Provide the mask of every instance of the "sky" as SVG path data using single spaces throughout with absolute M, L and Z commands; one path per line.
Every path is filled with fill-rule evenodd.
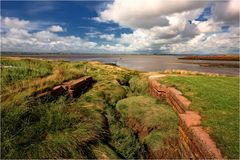
M 228 54 L 239 53 L 239 22 L 240 0 L 218 0 L 216 1 L 198 0 L 113 0 L 111 1 L 1 1 L 1 52 L 7 52 L 65 53 L 90 53 L 131 54 L 138 53 L 153 54 Z

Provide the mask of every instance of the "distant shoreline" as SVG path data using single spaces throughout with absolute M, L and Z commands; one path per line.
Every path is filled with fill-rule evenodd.
M 239 75 L 239 61 L 228 61 L 196 60 L 190 60 L 178 59 L 187 56 L 177 55 L 136 55 L 138 54 L 132 55 L 126 54 L 122 55 L 110 54 L 3 54 L 2 57 L 13 57 L 32 58 L 36 58 L 52 60 L 69 61 L 97 61 L 108 64 L 122 66 L 120 67 L 125 67 L 131 69 L 141 71 L 152 72 L 156 71 L 173 70 L 179 70 L 177 69 L 186 70 L 197 71 L 201 72 L 214 73 L 228 75 Z
M 191 56 L 181 57 L 178 59 L 189 60 L 213 60 L 228 61 L 239 61 L 239 55 L 202 55 L 200 56 Z
M 222 54 L 217 55 L 215 54 L 203 54 L 205 55 L 199 54 L 176 54 L 160 53 L 162 54 L 154 53 L 41 53 L 23 52 L 1 52 L 0 54 L 6 56 L 4 55 L 11 56 L 71 56 L 79 56 L 90 55 L 113 56 L 130 55 L 138 55 L 155 56 L 186 56 L 182 58 L 181 59 L 197 57 L 219 57 L 217 56 L 223 57 L 228 56 L 239 57 L 239 55 L 237 54 L 228 54 L 230 55 Z M 194 60 L 193 58 L 192 60 Z M 206 60 L 205 58 L 204 60 Z

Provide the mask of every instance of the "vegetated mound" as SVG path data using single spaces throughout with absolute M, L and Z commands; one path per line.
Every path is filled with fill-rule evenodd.
M 124 84 L 128 82 L 130 75 L 135 73 L 129 70 L 94 62 L 78 62 L 74 63 L 59 61 L 39 61 L 39 63 L 45 64 L 49 64 L 52 68 L 51 74 L 34 76 L 30 73 L 23 79 L 11 78 L 11 83 L 6 83 L 2 84 L 1 95 L 5 98 L 2 98 L 1 115 L 1 158 L 80 158 L 84 159 L 107 158 L 115 159 L 116 158 L 121 158 L 108 143 L 109 135 L 107 120 L 104 114 L 104 108 L 108 105 L 113 105 L 119 100 L 126 97 L 126 91 L 120 84 Z M 79 97 L 73 98 L 64 95 L 48 101 L 39 100 L 30 95 L 44 91 L 51 90 L 54 86 L 62 84 L 66 81 L 84 76 L 82 75 L 88 75 L 93 77 L 95 84 L 85 93 Z M 27 60 L 24 59 L 7 59 L 11 64 L 16 66 Z M 16 69 L 14 68 L 3 68 L 2 69 L 6 76 L 2 76 L 0 80 L 6 80 L 11 76 L 6 69 Z M 34 65 L 26 65 L 22 70 L 27 70 L 35 67 Z M 38 63 L 38 60 L 29 60 L 30 64 L 34 62 Z M 14 74 L 22 74 L 18 72 L 14 70 Z M 1 64 L 5 63 L 3 60 Z
M 23 104 L 20 106 L 10 106 L 7 108 L 1 108 L 1 114 L 2 118 L 1 125 L 2 129 L 1 140 L 1 154 L 2 158 L 23 158 L 21 159 L 30 158 L 67 158 L 71 157 L 80 158 L 95 158 L 91 150 L 91 146 L 88 144 L 99 142 L 105 133 L 104 128 L 104 120 L 100 113 L 95 111 L 73 103 L 74 104 L 69 105 L 65 97 L 62 97 L 55 102 L 35 105 L 35 106 Z
M 132 129 L 137 134 L 140 139 L 141 143 L 145 145 L 148 152 L 147 158 L 180 158 L 179 156 L 177 124 L 178 120 L 177 121 L 177 116 L 170 106 L 155 99 L 147 96 L 133 96 L 119 101 L 116 106 L 117 111 L 119 112 L 121 116 L 120 120 L 125 123 L 125 125 Z
M 239 61 L 239 55 L 204 55 L 206 56 L 200 55 L 202 56 L 188 56 L 179 58 L 179 59 L 192 60 L 215 60 L 230 61 Z
M 160 79 L 160 83 L 177 88 L 179 90 L 191 101 L 191 109 L 199 112 L 202 118 L 202 125 L 204 128 L 210 135 L 216 143 L 222 154 L 228 158 L 238 159 L 239 155 L 239 92 L 239 77 L 231 77 L 199 75 L 180 76 L 170 76 L 170 75 Z

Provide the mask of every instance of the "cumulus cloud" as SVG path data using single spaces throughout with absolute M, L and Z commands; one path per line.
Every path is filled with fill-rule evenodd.
M 37 27 L 36 24 L 26 20 L 21 20 L 17 18 L 13 17 L 1 17 L 1 29 L 8 29 L 12 28 L 25 29 L 32 30 L 30 29 L 35 29 Z
M 17 51 L 34 52 L 90 52 L 94 52 L 97 45 L 97 43 L 84 40 L 79 37 L 75 36 L 59 36 L 54 32 L 59 32 L 63 30 L 60 26 L 51 27 L 44 30 L 38 31 L 32 31 L 32 28 L 28 27 L 34 22 L 23 20 L 16 18 L 3 17 L 0 22 L 4 25 L 5 31 L 4 33 L 1 33 L 1 51 L 13 51 L 19 52 Z M 1 25 L 1 31 L 3 28 Z
M 130 0 L 126 1 L 122 0 L 116 0 L 112 3 L 107 5 L 106 9 L 99 12 L 99 16 L 95 19 L 99 22 L 113 22 L 118 24 L 123 27 L 129 27 L 133 29 L 133 33 L 123 33 L 118 40 L 118 47 L 122 50 L 134 52 L 149 51 L 171 53 L 192 53 L 192 51 L 202 53 L 205 49 L 206 51 L 216 53 L 220 50 L 227 53 L 231 50 L 236 50 L 239 48 L 237 39 L 236 38 L 239 34 L 228 32 L 222 33 L 221 27 L 224 25 L 234 25 L 239 24 L 239 0 L 232 0 L 221 2 L 215 2 L 184 0 L 178 0 L 180 1 L 172 0 L 167 1 L 159 0 Z M 204 8 L 212 4 L 212 12 L 207 21 L 199 21 L 195 20 L 203 13 Z M 117 49 L 116 44 L 111 46 L 107 45 L 105 47 L 110 50 Z M 240 27 L 229 26 L 231 30 L 235 30 Z
M 111 4 L 109 4 L 105 10 L 99 13 L 99 17 L 95 20 L 106 22 L 111 21 L 118 23 L 122 26 L 124 26 L 134 28 L 150 28 L 154 26 L 165 26 L 169 25 L 169 22 L 166 16 L 175 13 L 179 13 L 185 11 L 196 10 L 194 9 L 202 8 L 206 3 L 206 2 L 187 0 L 167 0 L 169 1 L 161 0 L 130 0 L 126 1 L 122 0 L 116 0 Z
M 210 35 L 204 34 L 206 33 L 201 33 L 194 38 L 188 41 L 181 43 L 172 44 L 170 52 L 173 53 L 179 52 L 182 53 L 195 53 L 202 54 L 200 53 L 207 54 L 213 54 L 232 53 L 234 49 L 235 50 L 239 50 L 238 45 L 239 47 L 239 34 L 235 33 L 230 34 L 228 33 L 215 33 Z
M 62 27 L 58 25 L 54 25 L 50 27 L 49 28 L 48 30 L 52 32 L 63 32 L 64 31 Z
M 94 18 L 99 22 L 113 22 L 119 24 L 119 28 L 131 28 L 132 33 L 121 33 L 116 38 L 114 34 L 107 34 L 102 31 L 100 32 L 95 28 L 89 28 L 89 32 L 85 33 L 85 39 L 75 36 L 60 36 L 59 33 L 65 31 L 60 25 L 52 24 L 48 24 L 41 27 L 39 23 L 33 22 L 12 17 L 1 17 L 2 50 L 7 51 L 19 51 L 68 52 L 90 52 L 131 53 L 141 52 L 148 53 L 215 53 L 228 53 L 239 50 L 239 0 L 219 1 L 209 3 L 206 1 L 180 0 L 170 0 L 166 1 L 160 0 L 115 0 L 99 12 L 99 16 Z M 198 17 L 203 13 L 204 8 L 211 4 L 212 8 L 211 14 L 207 17 L 207 21 L 198 21 Z M 107 40 L 104 43 L 92 42 L 100 39 Z M 227 26 L 229 29 L 225 32 L 222 31 L 222 26 Z M 86 28 L 79 27 L 81 30 Z

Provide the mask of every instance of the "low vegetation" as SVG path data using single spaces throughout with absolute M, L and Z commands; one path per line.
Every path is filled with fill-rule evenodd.
M 1 159 L 30 158 L 42 159 L 47 158 L 98 159 L 129 159 L 164 158 L 179 158 L 177 124 L 177 117 L 168 105 L 153 98 L 148 95 L 148 75 L 151 73 L 142 73 L 124 68 L 98 62 L 80 62 L 52 61 L 36 59 L 14 58 L 2 57 L 1 64 Z M 193 101 L 192 107 L 201 112 L 204 125 L 217 142 L 220 148 L 227 157 L 232 158 L 236 158 L 238 153 L 237 149 L 238 121 L 237 117 L 238 109 L 238 97 L 237 78 L 221 77 L 212 76 L 212 77 L 192 75 L 189 79 L 185 77 L 168 77 L 163 79 L 163 82 L 170 85 L 174 84 L 181 90 Z M 69 80 L 80 78 L 83 76 L 91 76 L 94 81 L 93 85 L 84 93 L 80 97 L 74 98 L 64 95 L 50 101 L 44 101 L 36 99 L 32 96 Z M 203 92 L 208 88 L 211 92 L 207 93 Z M 202 88 L 198 88 L 197 84 L 201 84 Z M 206 94 L 208 98 L 201 97 Z M 135 124 L 141 127 L 134 127 Z M 179 74 L 177 70 L 175 74 Z
M 121 100 L 117 103 L 116 108 L 119 112 L 121 116 L 121 121 L 127 123 L 129 127 L 134 129 L 133 130 L 140 136 L 140 140 L 143 144 L 147 146 L 147 150 L 148 150 L 151 157 L 156 158 L 179 158 L 178 148 L 177 115 L 173 111 L 168 105 L 153 98 L 146 96 L 131 96 L 131 97 Z
M 1 81 L 2 87 L 6 87 L 11 85 L 22 80 L 30 80 L 34 78 L 41 77 L 43 77 L 52 73 L 53 69 L 53 67 L 51 63 L 46 61 L 38 60 L 25 59 L 20 61 L 18 60 L 2 58 L 1 61 Z
M 173 86 L 177 88 L 182 91 L 185 96 L 193 102 L 190 107 L 194 110 L 199 111 L 202 117 L 202 124 L 216 142 L 222 153 L 229 158 L 238 158 L 239 154 L 239 90 L 239 78 L 237 77 L 206 76 L 196 75 L 189 76 L 168 76 L 161 79 L 161 83 L 164 83 L 168 85 Z
M 130 75 L 135 74 L 135 72 L 95 62 L 88 63 L 82 62 L 71 63 L 62 61 L 52 61 L 50 62 L 41 60 L 40 63 L 46 64 L 50 64 L 52 68 L 52 74 L 48 74 L 35 77 L 30 76 L 23 79 L 13 79 L 11 84 L 1 83 L 2 88 L 1 92 L 2 100 L 1 114 L 2 118 L 1 124 L 2 128 L 1 141 L 1 147 L 2 151 L 1 158 L 88 158 L 119 158 L 119 154 L 108 143 L 109 136 L 108 122 L 104 114 L 106 106 L 115 104 L 120 99 L 126 97 L 126 91 L 120 84 L 127 83 Z M 68 80 L 78 78 L 85 75 L 89 75 L 93 77 L 96 82 L 89 91 L 84 94 L 79 98 L 61 97 L 51 102 L 47 102 L 37 101 L 32 98 L 33 93 L 52 87 Z M 17 66 L 27 59 L 11 59 L 5 58 Z M 6 67 L 2 67 L 2 71 L 8 73 Z M 27 66 L 25 69 L 29 69 L 28 67 L 32 68 L 32 66 Z M 38 61 L 36 60 L 28 60 L 31 61 Z M 17 72 L 15 74 L 22 74 Z
M 1 137 L 1 158 L 83 158 L 87 159 L 102 158 L 126 158 L 130 159 L 137 158 L 144 158 L 148 150 L 144 147 L 145 142 L 139 139 L 132 128 L 126 126 L 125 121 L 119 121 L 119 116 L 115 107 L 119 100 L 135 95 L 147 95 L 147 76 L 141 75 L 137 72 L 111 65 L 107 65 L 97 62 L 78 62 L 50 61 L 33 59 L 15 58 L 9 58 L 3 57 L 1 63 L 1 70 L 3 74 L 1 77 L 1 99 L 1 119 L 2 132 Z M 89 90 L 78 98 L 71 98 L 64 95 L 51 101 L 43 101 L 35 99 L 33 95 L 40 93 L 64 82 L 73 79 L 81 77 L 86 75 L 92 76 L 95 82 Z M 146 138 L 149 144 L 154 142 L 150 138 Z M 161 137 L 151 133 L 159 140 Z

